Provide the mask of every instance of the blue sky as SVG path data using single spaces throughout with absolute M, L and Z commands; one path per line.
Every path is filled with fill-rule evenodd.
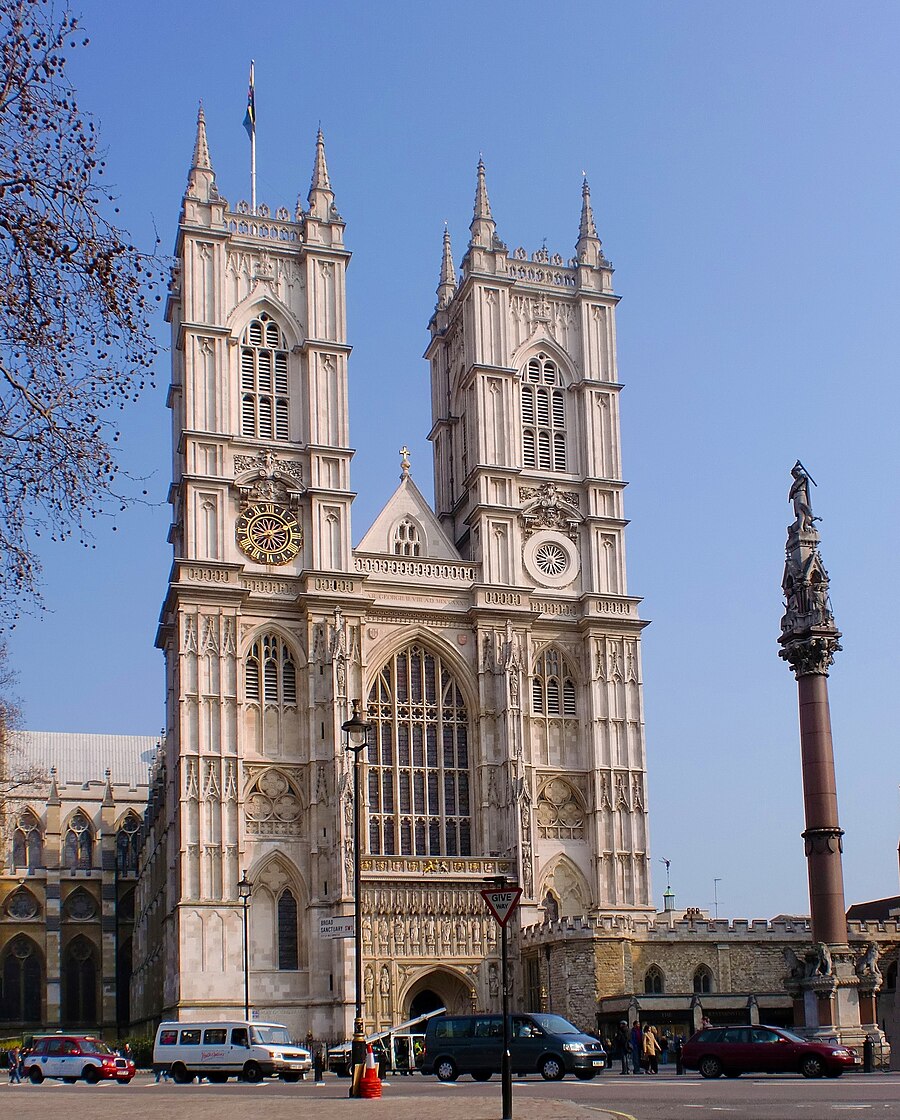
M 204 101 L 219 189 L 232 202 L 249 195 L 249 146 L 242 122 L 249 58 L 256 59 L 259 201 L 291 207 L 308 189 L 317 125 L 325 130 L 330 171 L 354 256 L 348 277 L 356 540 L 396 485 L 399 447 L 408 444 L 419 487 L 431 491 L 429 390 L 424 351 L 446 219 L 459 261 L 467 235 L 478 155 L 484 153 L 494 217 L 506 243 L 571 255 L 577 234 L 582 169 L 590 178 L 598 227 L 622 297 L 618 326 L 631 593 L 645 597 L 644 673 L 655 897 L 661 900 L 668 857 L 678 904 L 711 907 L 717 877 L 720 914 L 755 917 L 807 910 L 795 683 L 777 655 L 789 469 L 799 456 L 819 483 L 813 495 L 843 648 L 830 677 L 848 902 L 897 892 L 898 780 L 897 595 L 898 240 L 900 207 L 898 52 L 900 7 L 892 3 L 606 3 L 304 3 L 275 0 L 250 12 L 244 2 L 85 0 L 82 20 L 93 41 L 70 64 L 83 103 L 99 121 L 126 226 L 145 243 L 156 227 L 170 249 L 188 169 L 198 98 Z M 148 482 L 152 502 L 99 529 L 93 550 L 47 543 L 44 550 L 46 613 L 20 623 L 8 641 L 29 728 L 154 734 L 163 724 L 163 660 L 152 644 L 171 559 L 165 498 L 170 470 L 167 354 L 162 353 L 156 384 L 124 420 L 124 463 Z

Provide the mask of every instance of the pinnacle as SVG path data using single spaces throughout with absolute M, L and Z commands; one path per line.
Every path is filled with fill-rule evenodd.
M 198 109 L 196 135 L 192 163 L 192 169 L 212 171 L 207 138 L 205 116 L 202 101 L 200 101 Z

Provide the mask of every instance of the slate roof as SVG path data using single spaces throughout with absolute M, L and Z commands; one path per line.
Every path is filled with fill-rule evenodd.
M 21 752 L 17 761 L 24 767 L 37 767 L 48 773 L 52 767 L 56 768 L 59 786 L 66 784 L 84 785 L 89 782 L 103 782 L 108 767 L 113 785 L 123 785 L 134 788 L 148 785 L 148 770 L 159 744 L 159 736 L 143 736 L 31 731 L 12 731 L 11 737 L 15 745 Z

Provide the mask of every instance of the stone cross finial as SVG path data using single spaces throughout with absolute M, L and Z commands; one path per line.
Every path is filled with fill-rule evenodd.
M 410 469 L 409 448 L 405 445 L 400 449 L 399 453 L 401 457 L 401 480 L 409 477 Z

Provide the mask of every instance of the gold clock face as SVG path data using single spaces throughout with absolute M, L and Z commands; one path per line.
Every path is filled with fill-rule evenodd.
M 239 547 L 251 559 L 259 563 L 278 565 L 287 563 L 296 557 L 302 545 L 303 537 L 302 530 L 295 515 L 289 510 L 271 503 L 256 503 L 245 507 L 236 521 L 236 536 Z

